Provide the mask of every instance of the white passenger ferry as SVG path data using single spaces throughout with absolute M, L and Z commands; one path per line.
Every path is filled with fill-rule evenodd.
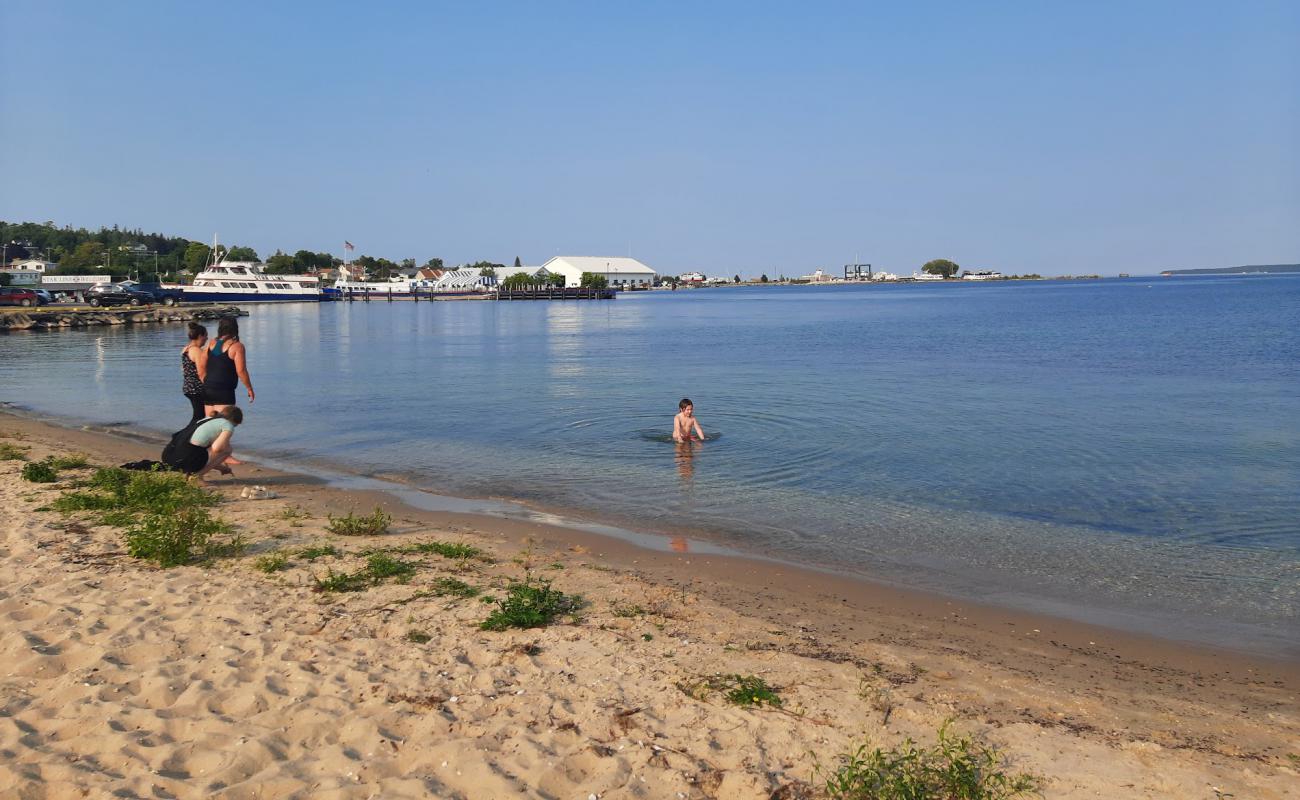
M 235 262 L 219 261 L 198 274 L 192 284 L 180 287 L 186 301 L 229 302 L 270 301 L 304 301 L 317 302 L 322 298 L 319 278 L 314 275 L 270 275 L 265 273 L 262 265 L 252 262 Z

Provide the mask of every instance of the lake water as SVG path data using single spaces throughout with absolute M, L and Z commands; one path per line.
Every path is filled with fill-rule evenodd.
M 1025 283 L 745 288 L 626 294 L 611 302 L 442 302 L 256 306 L 241 323 L 258 397 L 236 439 L 240 450 L 382 476 L 452 495 L 513 498 L 650 533 L 681 534 L 765 556 L 1011 606 L 1251 649 L 1300 656 L 1300 277 L 1247 276 Z M 184 326 L 132 327 L 0 335 L 0 401 L 78 421 L 127 424 L 170 433 L 188 420 L 178 362 Z M 679 398 L 692 397 L 703 428 L 721 437 L 685 452 L 666 440 Z

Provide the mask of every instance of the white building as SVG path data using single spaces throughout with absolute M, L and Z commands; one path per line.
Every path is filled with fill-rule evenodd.
M 41 283 L 42 275 L 42 271 L 17 266 L 0 270 L 0 272 L 9 276 L 9 281 L 11 285 L 16 287 L 35 286 Z
M 798 280 L 814 283 L 831 282 L 837 279 L 820 269 L 817 269 L 811 274 L 803 276 Z
M 980 271 L 976 272 L 968 272 L 961 277 L 965 280 L 995 280 L 1004 278 L 1002 274 L 994 271 Z
M 51 262 L 39 259 L 28 259 L 24 260 L 15 260 L 8 265 L 8 269 L 14 270 L 31 271 L 42 273 L 49 271 L 57 266 L 56 262 Z
M 653 284 L 656 274 L 652 268 L 633 258 L 621 257 L 556 256 L 544 263 L 539 269 L 549 273 L 563 275 L 565 279 L 565 285 L 569 287 L 577 287 L 581 285 L 581 277 L 583 273 L 591 273 L 605 277 L 610 288 L 648 288 Z
M 912 280 L 921 281 L 941 281 L 945 279 L 941 274 L 922 273 L 913 273 Z

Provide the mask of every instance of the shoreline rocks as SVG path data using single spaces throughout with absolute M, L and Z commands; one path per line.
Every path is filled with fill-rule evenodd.
M 235 306 L 208 306 L 187 308 L 174 306 L 144 309 L 36 310 L 0 314 L 0 332 L 27 330 L 47 330 L 132 324 L 208 321 L 230 316 L 248 316 L 248 311 Z

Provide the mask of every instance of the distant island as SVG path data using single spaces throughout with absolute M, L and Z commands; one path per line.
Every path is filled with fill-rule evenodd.
M 1280 265 L 1254 265 L 1220 268 L 1169 270 L 1163 271 L 1159 274 L 1163 276 L 1184 275 L 1221 275 L 1262 273 L 1267 274 L 1300 273 L 1300 264 L 1282 264 Z

